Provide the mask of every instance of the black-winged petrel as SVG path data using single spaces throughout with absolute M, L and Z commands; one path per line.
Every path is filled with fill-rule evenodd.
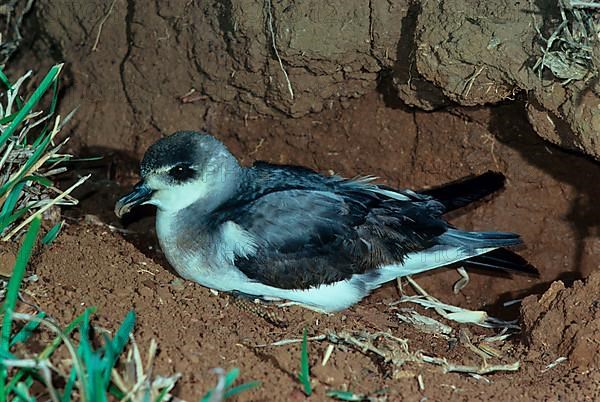
M 454 227 L 441 218 L 444 213 L 464 206 L 502 187 L 505 177 L 492 172 L 427 191 L 398 190 L 374 183 L 372 178 L 345 179 L 337 176 L 325 176 L 307 168 L 258 162 L 251 167 L 242 167 L 222 143 L 208 134 L 183 131 L 161 139 L 148 149 L 141 163 L 141 182 L 117 202 L 114 212 L 120 217 L 138 204 L 151 204 L 157 206 L 156 227 L 160 245 L 170 263 L 181 276 L 213 289 L 267 299 L 287 299 L 310 308 L 330 312 L 342 310 L 356 303 L 382 284 L 400 277 L 419 273 L 459 262 L 464 265 L 535 273 L 535 269 L 519 256 L 503 248 L 521 244 L 521 238 L 515 233 L 463 231 Z

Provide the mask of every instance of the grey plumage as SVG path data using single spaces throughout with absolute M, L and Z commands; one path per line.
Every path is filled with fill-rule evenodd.
M 142 160 L 141 172 L 146 188 L 153 191 L 145 200 L 133 202 L 157 204 L 157 231 L 161 245 L 169 261 L 182 276 L 218 290 L 235 291 L 256 296 L 285 298 L 327 311 L 339 310 L 352 304 L 386 281 L 460 261 L 480 267 L 501 268 L 533 272 L 533 268 L 519 257 L 498 248 L 521 244 L 518 234 L 497 232 L 466 232 L 454 228 L 442 219 L 444 212 L 463 206 L 496 190 L 503 181 L 497 174 L 489 173 L 473 179 L 421 193 L 378 186 L 368 179 L 349 180 L 334 176 L 323 176 L 307 168 L 276 165 L 260 162 L 249 168 L 241 167 L 223 144 L 210 135 L 191 132 L 180 132 L 154 143 Z M 129 211 L 132 195 L 127 195 L 116 205 L 117 215 Z

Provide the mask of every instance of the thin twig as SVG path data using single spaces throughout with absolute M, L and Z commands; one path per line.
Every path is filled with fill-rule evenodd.
M 420 357 L 425 362 L 441 366 L 444 372 L 455 372 L 484 375 L 482 374 L 488 374 L 500 371 L 516 371 L 520 368 L 520 364 L 518 361 L 512 364 L 492 365 L 485 365 L 481 367 L 454 364 L 449 362 L 444 358 L 439 358 L 421 354 Z

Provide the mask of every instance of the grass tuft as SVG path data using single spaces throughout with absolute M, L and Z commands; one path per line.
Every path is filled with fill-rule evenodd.
M 135 322 L 135 315 L 133 311 L 129 311 L 112 339 L 106 331 L 102 331 L 102 342 L 97 342 L 89 317 L 95 312 L 95 308 L 88 308 L 64 329 L 59 328 L 55 322 L 48 319 L 43 311 L 33 315 L 16 312 L 18 293 L 27 263 L 41 226 L 41 218 L 37 217 L 31 224 L 20 249 L 2 308 L 3 314 L 0 342 L 0 401 L 17 400 L 31 401 L 46 400 L 48 395 L 53 402 L 64 402 L 73 400 L 99 402 L 108 401 L 111 397 L 134 402 L 157 401 L 167 401 L 171 399 L 169 392 L 181 375 L 151 378 L 151 358 L 145 374 L 141 364 L 130 365 L 132 354 L 140 356 L 132 335 Z M 26 343 L 41 325 L 55 334 L 56 338 L 40 353 L 35 355 L 27 351 L 27 357 L 19 357 L 11 350 L 19 345 L 18 350 L 26 350 Z M 66 374 L 50 361 L 53 354 L 61 345 L 65 346 L 70 356 L 65 362 L 70 367 Z M 119 374 L 121 356 L 130 340 L 132 344 L 128 359 L 124 360 L 123 366 L 124 374 Z M 17 320 L 26 321 L 25 325 L 15 332 L 13 322 Z M 134 371 L 137 375 L 133 383 L 121 380 Z M 79 340 L 78 344 L 73 340 L 71 333 L 79 329 Z M 62 378 L 64 385 L 60 388 L 55 387 L 57 377 Z M 154 342 L 151 351 L 152 360 L 156 350 L 156 346 Z
M 74 205 L 78 201 L 68 195 L 87 178 L 83 178 L 65 192 L 55 188 L 50 178 L 67 170 L 61 163 L 69 160 L 72 156 L 59 153 L 66 140 L 55 145 L 55 140 L 62 127 L 71 118 L 71 113 L 62 123 L 60 116 L 54 116 L 58 97 L 58 80 L 63 64 L 58 64 L 51 68 L 29 98 L 25 102 L 19 92 L 31 75 L 30 71 L 11 85 L 4 72 L 0 72 L 0 80 L 5 89 L 1 96 L 0 115 L 0 240 L 7 241 L 20 234 L 35 217 L 40 216 L 51 208 L 60 205 Z M 46 112 L 35 110 L 45 95 L 51 91 L 51 102 Z M 61 226 L 53 226 L 54 231 L 49 240 L 57 235 Z
M 568 0 L 558 0 L 558 5 L 560 16 L 560 22 L 555 26 L 547 39 L 543 35 L 538 26 L 534 16 L 534 25 L 540 39 L 545 44 L 541 49 L 542 54 L 532 69 L 537 72 L 541 81 L 545 68 L 550 71 L 554 77 L 563 80 L 563 86 L 573 81 L 584 80 L 597 75 L 597 66 L 594 66 L 593 55 L 594 46 L 600 38 L 600 1 L 592 0 L 588 1 Z

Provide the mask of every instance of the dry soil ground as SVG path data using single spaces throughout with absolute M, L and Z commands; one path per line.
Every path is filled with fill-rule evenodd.
M 508 230 L 521 233 L 527 246 L 518 251 L 540 270 L 540 278 L 521 276 L 506 277 L 473 270 L 470 284 L 456 296 L 451 289 L 458 276 L 454 269 L 443 269 L 415 278 L 430 293 L 447 302 L 467 308 L 485 309 L 502 318 L 520 318 L 525 327 L 523 333 L 495 345 L 502 355 L 489 363 L 522 363 L 519 372 L 486 375 L 484 379 L 453 373 L 444 374 L 438 366 L 410 363 L 398 367 L 372 354 L 347 345 L 338 345 L 324 368 L 320 363 L 329 341 L 310 342 L 309 350 L 315 393 L 309 400 L 326 400 L 326 389 L 347 389 L 370 396 L 380 389 L 389 401 L 448 400 L 600 400 L 599 342 L 597 326 L 600 321 L 598 263 L 600 216 L 599 165 L 577 155 L 566 153 L 540 140 L 532 131 L 519 104 L 477 109 L 453 109 L 432 113 L 410 111 L 376 92 L 318 115 L 288 120 L 253 119 L 237 120 L 214 112 L 205 123 L 246 165 L 257 159 L 305 165 L 324 172 L 334 171 L 340 175 L 374 174 L 391 186 L 421 188 L 492 169 L 503 172 L 508 178 L 506 189 L 492 198 L 450 217 L 451 222 L 463 228 Z M 479 357 L 458 341 L 422 332 L 396 318 L 397 308 L 389 305 L 401 296 L 396 284 L 387 284 L 357 306 L 331 317 L 295 308 L 285 310 L 288 328 L 278 328 L 239 308 L 226 295 L 215 295 L 198 285 L 184 282 L 171 272 L 158 247 L 153 228 L 152 209 L 140 211 L 123 226 L 112 213 L 115 200 L 136 181 L 137 157 L 108 149 L 93 149 L 86 152 L 105 155 L 103 161 L 79 168 L 78 172 L 93 171 L 93 179 L 80 192 L 81 206 L 66 212 L 69 225 L 50 248 L 41 250 L 30 266 L 41 279 L 28 287 L 29 297 L 60 322 L 66 322 L 89 306 L 98 306 L 95 324 L 113 330 L 129 309 L 135 309 L 139 318 L 136 335 L 144 349 L 154 337 L 160 346 L 156 370 L 161 374 L 183 373 L 175 394 L 188 400 L 196 400 L 216 382 L 210 367 L 241 368 L 243 381 L 260 380 L 263 385 L 240 396 L 238 400 L 267 401 L 305 400 L 296 378 L 300 361 L 298 345 L 259 347 L 255 346 L 301 335 L 306 326 L 310 335 L 388 331 L 397 337 L 407 339 L 409 350 L 446 358 L 455 363 L 483 364 Z M 538 302 L 536 296 L 525 299 L 523 308 L 502 306 L 505 301 L 541 294 L 557 279 L 565 281 L 567 291 L 558 284 Z M 474 342 L 495 332 L 469 327 Z M 563 355 L 567 360 L 550 369 L 545 367 Z M 108 225 L 127 229 L 127 233 L 112 231 Z M 573 281 L 591 276 L 586 284 Z M 420 388 L 417 379 L 420 374 L 424 387 Z M 421 312 L 436 318 L 435 312 Z

